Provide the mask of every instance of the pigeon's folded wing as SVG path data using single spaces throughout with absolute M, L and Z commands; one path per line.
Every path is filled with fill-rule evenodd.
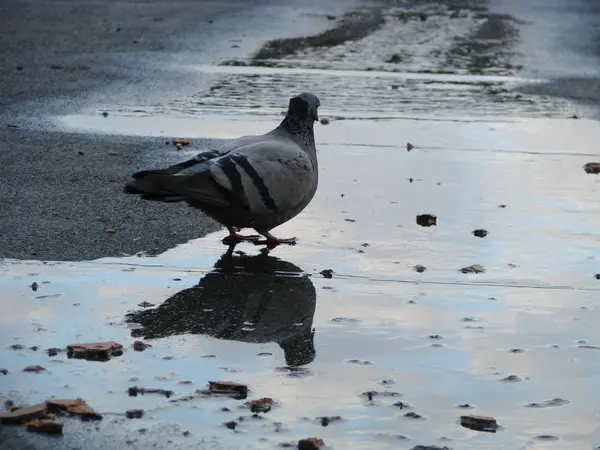
M 176 190 L 180 194 L 184 195 L 186 199 L 205 203 L 220 207 L 235 206 L 244 208 L 257 215 L 278 213 L 297 206 L 304 200 L 316 176 L 316 169 L 310 157 L 293 142 L 275 140 L 247 145 L 220 158 L 205 171 L 179 177 Z M 212 183 L 207 183 L 206 173 L 209 172 Z
M 138 179 L 151 175 L 161 174 L 168 175 L 174 175 L 193 167 L 196 169 L 188 171 L 190 173 L 197 170 L 202 170 L 202 168 L 195 167 L 202 163 L 208 162 L 225 155 L 232 151 L 244 146 L 258 141 L 265 138 L 263 135 L 247 135 L 227 142 L 223 144 L 215 149 L 210 150 L 199 153 L 190 159 L 162 169 L 140 171 L 133 174 L 132 177 Z
M 293 141 L 283 140 L 271 140 L 245 146 L 221 158 L 210 168 L 211 174 L 216 183 L 231 193 L 254 214 L 260 215 L 281 212 L 299 205 L 307 195 L 317 176 L 316 168 L 309 155 L 298 147 Z

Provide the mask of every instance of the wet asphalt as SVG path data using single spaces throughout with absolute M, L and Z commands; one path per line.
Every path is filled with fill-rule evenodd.
M 331 26 L 332 18 L 351 10 L 359 2 L 347 1 L 333 2 L 322 8 L 315 2 L 304 3 L 259 1 L 200 2 L 192 1 L 146 3 L 113 1 L 46 3 L 8 0 L 0 5 L 0 139 L 3 144 L 0 172 L 0 256 L 19 259 L 84 260 L 142 252 L 155 254 L 219 228 L 216 223 L 187 208 L 176 206 L 165 217 L 163 205 L 141 203 L 122 195 L 122 184 L 133 171 L 143 168 L 138 159 L 149 151 L 165 150 L 165 142 L 176 136 L 155 139 L 46 131 L 48 117 L 104 104 L 110 105 L 123 98 L 141 105 L 187 96 L 208 81 L 173 69 L 183 64 L 217 63 L 221 60 L 255 54 L 265 42 L 284 36 L 319 33 Z M 198 151 L 210 146 L 212 141 L 200 141 Z M 99 116 L 106 110 L 100 108 L 93 111 Z M 288 96 L 280 99 L 284 108 Z M 376 2 L 363 2 L 370 8 Z M 30 130 L 33 122 L 38 130 Z M 104 233 L 108 229 L 117 233 Z
M 83 260 L 139 253 L 155 254 L 219 228 L 217 224 L 182 205 L 170 205 L 166 214 L 164 205 L 141 202 L 121 195 L 122 184 L 132 172 L 155 164 L 146 155 L 166 154 L 155 166 L 179 159 L 165 143 L 173 137 L 155 138 L 61 132 L 47 123 L 50 117 L 85 110 L 99 118 L 117 99 L 141 109 L 149 105 L 160 105 L 220 87 L 210 76 L 190 76 L 189 72 L 172 69 L 191 64 L 225 64 L 255 56 L 261 64 L 314 46 L 326 48 L 373 33 L 382 24 L 381 7 L 405 2 L 336 2 L 320 8 L 316 3 L 246 2 L 152 2 L 143 6 L 133 2 L 68 2 L 47 6 L 40 2 L 7 1 L 2 4 L 0 54 L 0 138 L 4 145 L 0 170 L 0 210 L 4 211 L 0 226 L 0 257 L 51 260 Z M 590 105 L 597 101 L 600 88 L 593 69 L 599 58 L 596 51 L 598 2 L 530 2 L 526 3 L 498 0 L 489 4 L 490 10 L 499 13 L 469 41 L 461 44 L 445 63 L 427 70 L 443 71 L 466 58 L 476 73 L 489 64 L 488 46 L 478 40 L 498 37 L 498 49 L 510 44 L 511 52 L 496 54 L 507 65 L 504 73 L 551 77 L 551 81 L 521 87 L 522 92 L 554 98 L 573 98 Z M 486 5 L 476 1 L 457 0 L 446 4 L 453 10 L 486 11 Z M 276 109 L 283 110 L 290 88 L 275 89 Z M 309 85 L 310 79 L 301 86 L 315 90 L 327 101 L 327 84 Z M 363 15 L 343 25 L 343 13 L 355 10 Z M 406 35 L 408 53 L 428 41 L 415 41 Z M 348 102 L 342 106 L 360 110 L 362 103 L 347 95 Z M 217 141 L 195 141 L 196 148 L 202 151 Z M 314 38 L 281 40 L 285 36 L 313 34 Z M 407 2 L 419 11 L 428 2 Z M 438 98 L 426 107 L 439 109 Z M 507 13 L 519 19 L 506 21 Z M 333 26 L 337 31 L 322 33 Z

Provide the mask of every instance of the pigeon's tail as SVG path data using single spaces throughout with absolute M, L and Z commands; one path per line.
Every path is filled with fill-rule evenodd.
M 141 199 L 148 200 L 166 202 L 177 202 L 185 200 L 184 196 L 172 190 L 170 186 L 173 176 L 159 171 L 148 171 L 142 175 L 138 173 L 136 179 L 127 183 L 124 187 L 124 192 L 128 194 L 133 194 L 140 195 Z

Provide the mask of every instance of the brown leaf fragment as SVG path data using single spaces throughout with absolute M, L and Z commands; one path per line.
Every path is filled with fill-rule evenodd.
M 208 390 L 210 394 L 224 394 L 232 396 L 239 399 L 243 399 L 247 398 L 248 391 L 248 387 L 245 385 L 227 381 L 221 382 L 209 381 L 209 390 Z
M 46 403 L 36 404 L 36 405 L 20 407 L 13 411 L 4 413 L 0 413 L 0 423 L 5 424 L 20 424 L 28 422 L 35 419 L 41 419 L 45 418 L 47 412 Z
M 39 365 L 32 365 L 24 368 L 23 371 L 28 372 L 32 372 L 39 373 L 46 370 L 45 368 Z
M 78 398 L 76 399 L 50 399 L 46 401 L 48 411 L 53 412 L 58 412 L 65 411 L 72 415 L 80 416 L 82 420 L 86 421 L 89 420 L 101 420 L 102 416 L 90 407 L 87 404 L 82 398 Z
M 250 407 L 250 408 L 253 413 L 265 413 L 270 411 L 273 404 L 273 400 L 267 397 L 259 399 L 250 401 L 245 404 Z
M 136 340 L 138 341 L 134 341 L 133 345 L 133 349 L 136 351 L 143 351 L 148 348 L 153 346 L 142 341 Z
M 67 347 L 67 356 L 70 358 L 91 360 L 98 361 L 106 361 L 112 356 L 118 356 L 122 354 L 122 345 L 113 341 L 106 342 L 77 344 L 72 344 Z
M 63 430 L 63 424 L 54 421 L 49 419 L 37 419 L 26 423 L 24 428 L 28 431 L 40 433 L 45 434 L 62 434 Z

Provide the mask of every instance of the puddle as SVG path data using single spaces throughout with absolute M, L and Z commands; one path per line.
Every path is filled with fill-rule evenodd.
M 286 110 L 282 100 L 291 92 L 309 90 L 317 92 L 324 106 L 319 115 L 335 120 L 378 120 L 396 118 L 431 120 L 478 120 L 491 118 L 505 120 L 518 117 L 533 118 L 566 118 L 583 108 L 555 97 L 531 95 L 514 92 L 513 88 L 522 84 L 534 85 L 541 80 L 485 75 L 467 75 L 318 70 L 199 66 L 185 68 L 194 73 L 220 75 L 210 88 L 180 99 L 171 100 L 157 105 L 139 105 L 117 104 L 72 115 L 55 117 L 55 122 L 59 128 L 71 131 L 99 132 L 112 134 L 161 135 L 184 135 L 190 137 L 232 138 L 237 136 L 232 130 L 229 121 L 239 121 L 247 123 L 268 121 L 273 123 Z M 106 117 L 99 113 L 100 109 L 109 113 Z M 257 133 L 256 126 L 248 133 Z
M 144 107 L 126 102 L 55 119 L 61 127 L 76 131 L 225 139 L 268 131 L 278 123 L 289 91 L 318 91 L 330 124 L 315 127 L 321 172 L 319 192 L 305 212 L 276 231 L 279 236 L 298 236 L 298 246 L 278 248 L 267 255 L 247 243 L 226 254 L 223 230 L 179 246 L 155 257 L 139 255 L 82 262 L 1 261 L 0 361 L 9 374 L 0 376 L 0 399 L 33 404 L 49 397 L 81 397 L 106 417 L 98 426 L 67 420 L 63 448 L 80 447 L 82 432 L 92 436 L 86 448 L 105 448 L 116 441 L 141 449 L 153 444 L 163 448 L 269 449 L 315 435 L 333 448 L 381 449 L 436 445 L 455 449 L 548 448 L 582 448 L 600 441 L 594 392 L 600 374 L 597 301 L 599 290 L 597 254 L 599 208 L 595 198 L 600 178 L 585 173 L 582 166 L 594 158 L 600 134 L 598 121 L 568 119 L 580 107 L 562 99 L 513 93 L 512 86 L 524 81 L 510 64 L 510 43 L 486 42 L 499 53 L 474 69 L 470 58 L 447 61 L 460 40 L 510 26 L 511 18 L 497 19 L 441 9 L 428 11 L 428 20 L 403 23 L 394 10 L 381 28 L 360 41 L 279 58 L 278 67 L 188 66 L 180 69 L 215 76 L 210 88 L 187 97 Z M 114 340 L 124 345 L 124 353 L 105 363 L 46 356 L 45 348 Z M 276 402 L 271 410 L 254 417 L 239 399 L 203 396 L 195 391 L 219 380 L 248 384 L 250 400 L 269 397 Z M 361 59 L 366 54 L 378 60 L 396 48 L 372 53 L 395 32 L 414 43 L 433 33 L 435 41 L 425 42 L 398 68 Z M 460 427 L 460 416 L 467 413 L 494 417 L 500 426 L 495 434 Z M 173 390 L 172 398 L 150 394 L 128 397 L 132 385 Z M 38 448 L 56 448 L 56 443 L 44 437 L 23 435 Z M 121 414 L 131 408 L 146 410 L 145 418 L 125 421 Z M 164 147 L 148 151 L 146 164 L 156 164 L 166 153 Z M 424 213 L 437 216 L 437 225 L 421 227 L 415 219 Z M 138 338 L 153 345 L 141 353 L 131 348 Z M 483 265 L 485 272 L 465 274 L 460 268 Z M 44 373 L 22 373 L 23 367 L 40 364 Z M 179 160 L 198 149 L 168 155 Z M 440 64 L 454 67 L 453 73 L 441 73 Z M 473 235 L 476 229 L 488 230 L 484 239 Z M 165 215 L 178 211 L 165 204 Z
M 484 13 L 474 6 L 453 7 L 426 3 L 419 11 L 391 8 L 338 20 L 332 31 L 312 37 L 269 42 L 252 57 L 225 61 L 218 65 L 196 65 L 185 62 L 169 69 L 203 80 L 185 94 L 175 99 L 161 98 L 159 103 L 140 103 L 126 98 L 68 115 L 53 118 L 55 126 L 63 130 L 117 134 L 158 135 L 176 135 L 232 138 L 225 130 L 232 130 L 227 121 L 238 120 L 245 122 L 270 121 L 284 113 L 289 92 L 311 91 L 318 95 L 323 105 L 320 115 L 335 120 L 378 120 L 389 118 L 432 120 L 466 120 L 526 118 L 561 118 L 591 114 L 592 109 L 555 96 L 539 95 L 534 91 L 548 80 L 521 76 L 521 67 L 514 62 L 521 21 L 507 14 Z
M 148 415 L 139 422 L 130 421 L 117 433 L 134 433 L 142 446 L 137 428 L 148 428 L 146 440 L 159 439 L 154 428 L 172 423 L 177 429 L 166 432 L 183 448 L 193 448 L 202 437 L 213 436 L 223 448 L 268 448 L 316 434 L 336 447 L 405 449 L 441 441 L 455 449 L 522 447 L 540 436 L 557 436 L 561 446 L 587 442 L 596 427 L 594 400 L 588 395 L 600 375 L 596 353 L 579 347 L 577 342 L 598 343 L 594 337 L 598 316 L 595 250 L 598 208 L 589 193 L 598 188 L 598 179 L 581 169 L 600 134 L 598 123 L 584 120 L 532 119 L 497 122 L 452 122 L 397 119 L 374 121 L 335 121 L 317 130 L 322 182 L 315 200 L 301 216 L 281 227 L 280 235 L 298 235 L 300 244 L 261 255 L 253 245 L 240 245 L 227 257 L 218 232 L 153 257 L 134 256 L 77 263 L 3 261 L 1 282 L 3 305 L 0 358 L 9 373 L 0 379 L 2 395 L 33 403 L 53 395 L 60 397 L 81 396 L 98 411 L 121 413 L 130 408 L 146 409 Z M 194 392 L 211 380 L 231 380 L 249 385 L 252 399 L 271 396 L 278 404 L 262 420 L 247 418 L 233 432 L 222 425 L 250 412 L 238 408 L 244 402 L 231 399 L 203 398 Z M 124 344 L 125 354 L 104 363 L 45 356 L 43 348 L 110 340 Z M 457 405 L 475 405 L 469 413 L 493 416 L 503 428 L 493 435 L 459 427 Z M 157 394 L 128 398 L 126 390 L 133 385 L 174 390 L 174 400 L 191 395 L 191 400 L 172 402 Z M 406 418 L 396 396 L 379 395 L 368 401 L 361 392 L 394 391 L 422 420 Z M 414 218 L 423 212 L 437 215 L 437 226 L 419 227 Z M 560 408 L 526 408 L 529 403 L 563 398 Z M 458 269 L 475 264 L 484 265 L 485 274 L 461 274 Z M 153 346 L 143 352 L 132 351 L 133 340 L 142 338 Z M 45 366 L 45 374 L 20 374 L 25 365 Z M 341 416 L 344 420 L 322 427 L 316 417 Z M 41 346 L 39 351 L 8 349 L 14 343 Z M 473 236 L 471 230 L 482 227 L 490 232 L 484 239 Z M 416 145 L 409 153 L 402 146 L 407 140 Z M 412 269 L 418 263 L 428 268 L 420 274 Z M 111 433 L 112 428 L 104 424 L 98 433 Z M 65 430 L 65 443 L 77 438 Z M 319 272 L 333 268 L 331 279 Z M 183 439 L 181 429 L 192 433 Z

